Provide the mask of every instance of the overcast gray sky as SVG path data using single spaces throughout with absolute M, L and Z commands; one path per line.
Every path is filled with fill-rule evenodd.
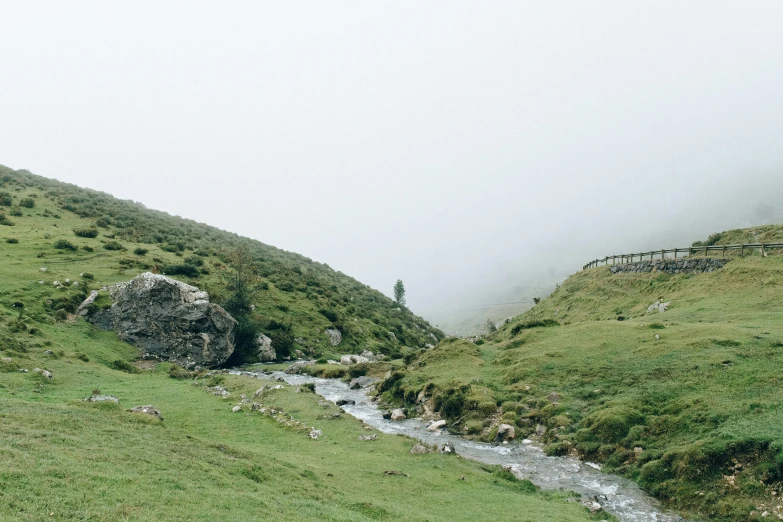
M 218 226 L 321 261 L 389 294 L 397 277 L 406 282 L 409 303 L 415 312 L 497 298 L 542 270 L 559 277 L 616 250 L 683 246 L 713 231 L 755 223 L 758 203 L 769 201 L 783 222 L 779 203 L 783 173 L 783 1 L 677 1 L 665 2 L 461 2 L 108 2 L 3 2 L 0 11 L 0 163 L 139 201 L 147 206 Z

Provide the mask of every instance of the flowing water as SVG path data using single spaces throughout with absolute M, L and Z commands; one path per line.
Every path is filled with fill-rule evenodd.
M 231 373 L 279 379 L 293 385 L 315 383 L 315 392 L 330 401 L 353 400 L 356 404 L 342 406 L 344 411 L 383 433 L 403 434 L 428 444 L 441 446 L 449 442 L 462 457 L 488 464 L 497 464 L 509 467 L 514 474 L 522 479 L 527 479 L 543 489 L 573 491 L 599 503 L 607 511 L 623 521 L 636 522 L 685 522 L 681 517 L 663 512 L 657 501 L 645 493 L 634 483 L 621 477 L 600 472 L 597 465 L 566 457 L 547 457 L 540 446 L 528 440 L 502 445 L 469 441 L 459 436 L 441 432 L 434 433 L 426 430 L 428 423 L 418 419 L 394 421 L 384 419 L 381 412 L 368 396 L 366 390 L 351 390 L 347 384 L 337 379 L 325 379 L 301 375 L 291 375 L 281 372 L 265 373 L 231 371 Z

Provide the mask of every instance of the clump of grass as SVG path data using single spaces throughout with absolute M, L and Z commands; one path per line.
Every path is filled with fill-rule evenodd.
M 656 322 L 649 325 L 648 328 L 653 329 L 665 329 L 665 325 L 661 324 L 663 323 Z
M 19 242 L 20 241 L 16 238 L 7 238 L 6 241 L 6 243 L 11 244 L 18 244 Z

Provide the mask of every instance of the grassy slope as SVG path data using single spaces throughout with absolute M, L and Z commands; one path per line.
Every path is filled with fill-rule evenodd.
M 612 274 L 604 267 L 577 273 L 533 309 L 511 321 L 477 347 L 461 341 L 443 343 L 396 376 L 387 395 L 411 399 L 430 382 L 436 386 L 437 403 L 458 395 L 462 429 L 488 437 L 499 420 L 516 423 L 523 435 L 531 435 L 538 424 L 549 430 L 542 438 L 551 453 L 570 453 L 605 462 L 609 468 L 638 480 L 643 486 L 692 515 L 713 520 L 760 520 L 760 513 L 783 514 L 778 497 L 783 477 L 783 319 L 783 254 L 761 259 L 756 252 L 743 259 L 735 258 L 723 270 L 700 275 Z M 739 242 L 758 237 L 770 242 L 783 236 L 783 227 L 762 227 L 752 230 L 725 232 L 716 244 Z M 647 307 L 660 298 L 672 303 L 667 313 L 646 314 Z M 524 328 L 550 319 L 556 326 Z M 561 397 L 547 399 L 553 391 Z
M 221 273 L 226 269 L 227 253 L 240 245 L 248 246 L 259 268 L 263 287 L 254 300 L 257 319 L 270 327 L 286 325 L 297 340 L 294 347 L 312 355 L 360 352 L 365 348 L 397 357 L 409 347 L 418 348 L 443 337 L 442 333 L 406 309 L 401 310 L 390 298 L 327 266 L 282 250 L 208 226 L 147 209 L 132 202 L 119 200 L 108 195 L 0 166 L 0 191 L 12 195 L 12 206 L 0 206 L 0 211 L 14 226 L 0 225 L 0 305 L 8 306 L 16 301 L 24 302 L 29 318 L 43 320 L 57 308 L 64 307 L 71 311 L 88 284 L 95 289 L 105 284 L 128 280 L 143 271 L 188 263 L 201 263 L 196 277 L 177 277 L 209 291 L 216 302 L 227 296 Z M 343 343 L 334 349 L 323 331 L 327 328 L 340 328 L 343 333 Z M 68 278 L 83 285 L 78 289 L 56 290 L 51 284 Z M 74 230 L 96 228 L 100 234 L 95 238 L 75 237 Z M 57 240 L 67 240 L 77 247 L 76 251 L 54 249 Z M 106 250 L 104 245 L 117 241 L 124 250 Z M 35 200 L 32 209 L 19 205 L 26 197 Z M 93 274 L 96 278 L 90 282 L 79 275 L 85 272 Z M 136 248 L 148 249 L 145 255 L 133 254 Z M 18 244 L 5 243 L 8 238 L 18 239 Z M 38 272 L 42 266 L 50 270 L 46 273 Z M 56 302 L 46 307 L 47 298 Z
M 0 520 L 464 520 L 491 519 L 589 521 L 587 510 L 566 500 L 566 495 L 534 493 L 528 483 L 509 479 L 501 470 L 438 454 L 415 456 L 407 453 L 414 442 L 404 437 L 379 434 L 374 442 L 359 442 L 357 436 L 372 433 L 351 417 L 330 418 L 336 406 L 322 407 L 312 393 L 296 393 L 292 387 L 268 393 L 258 400 L 265 406 L 281 409 L 299 423 L 289 426 L 261 413 L 231 413 L 241 393 L 252 394 L 263 382 L 228 375 L 222 385 L 232 391 L 233 399 L 225 400 L 207 392 L 208 379 L 197 382 L 169 378 L 166 363 L 136 375 L 110 369 L 109 364 L 118 358 L 131 361 L 136 350 L 80 321 L 41 325 L 38 336 L 18 332 L 13 338 L 25 346 L 3 344 L 0 356 L 12 358 L 0 375 Z M 124 410 L 139 404 L 155 404 L 166 418 L 162 423 Z M 95 389 L 120 397 L 121 406 L 81 402 Z M 54 374 L 52 382 L 35 373 L 14 371 L 18 368 L 44 367 Z M 316 426 L 325 434 L 318 440 L 310 440 L 307 426 Z M 384 470 L 399 470 L 411 476 L 384 476 Z

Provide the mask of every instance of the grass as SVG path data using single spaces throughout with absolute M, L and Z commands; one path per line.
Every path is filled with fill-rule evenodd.
M 499 421 L 516 424 L 519 435 L 536 437 L 536 429 L 547 428 L 541 439 L 550 454 L 570 454 L 605 463 L 607 469 L 633 478 L 653 494 L 697 520 L 761 520 L 761 513 L 783 514 L 777 495 L 783 488 L 783 407 L 783 255 L 757 256 L 732 259 L 724 269 L 712 273 L 668 275 L 660 273 L 612 275 L 606 267 L 579 272 L 564 282 L 550 297 L 485 338 L 481 346 L 455 340 L 426 353 L 386 384 L 385 399 L 415 404 L 422 389 L 433 398 L 433 404 L 462 406 L 448 415 L 464 433 L 490 440 Z M 668 312 L 647 314 L 647 307 L 659 298 L 671 303 Z M 764 238 L 779 237 L 783 227 L 765 227 Z M 746 233 L 726 233 L 731 243 Z
M 14 369 L 0 380 L 0 435 L 2 439 L 0 479 L 0 519 L 15 520 L 456 520 L 499 518 L 536 521 L 541 520 L 584 521 L 592 517 L 563 493 L 539 493 L 525 481 L 510 480 L 497 468 L 438 454 L 409 455 L 413 441 L 404 437 L 380 434 L 374 442 L 359 442 L 356 437 L 373 432 L 348 416 L 332 417 L 340 411 L 333 405 L 323 406 L 313 393 L 297 393 L 295 387 L 269 391 L 255 400 L 284 413 L 273 416 L 249 410 L 231 413 L 241 394 L 252 395 L 264 382 L 245 377 L 224 376 L 194 380 L 169 378 L 170 364 L 162 363 L 138 373 L 114 370 L 117 360 L 132 365 L 136 350 L 81 321 L 43 326 L 41 335 L 17 334 L 26 351 L 14 350 L 3 344 L 2 356 L 8 356 L 21 368 L 45 367 L 54 375 L 53 381 Z M 125 411 L 140 404 L 154 404 L 164 415 L 164 422 Z M 95 391 L 119 397 L 121 405 L 81 402 Z M 216 381 L 232 393 L 230 400 L 216 397 L 206 387 Z M 324 431 L 317 441 L 308 436 L 310 425 Z M 385 470 L 398 470 L 411 476 L 385 476 Z

